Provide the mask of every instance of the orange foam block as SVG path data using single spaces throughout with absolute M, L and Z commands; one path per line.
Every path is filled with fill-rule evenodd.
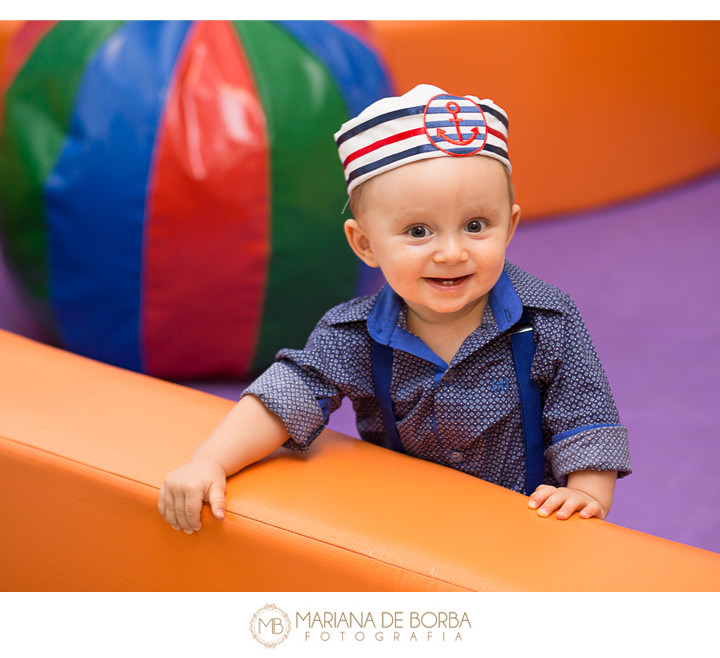
M 599 521 L 541 519 L 526 507 L 525 497 L 455 471 L 326 431 L 305 457 L 281 450 L 229 480 L 226 520 L 217 522 L 204 508 L 204 530 L 190 536 L 170 528 L 157 512 L 157 493 L 166 473 L 186 460 L 230 408 L 231 402 L 205 393 L 122 370 L 0 331 L 0 494 L 5 504 L 0 539 L 0 586 L 4 590 L 132 590 L 364 591 L 563 590 L 720 590 L 720 555 Z

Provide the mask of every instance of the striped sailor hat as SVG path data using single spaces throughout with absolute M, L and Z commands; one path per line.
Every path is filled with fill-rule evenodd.
M 454 96 L 435 86 L 421 84 L 401 96 L 384 98 L 370 105 L 357 116 L 343 124 L 338 132 L 334 135 L 344 169 L 349 194 L 358 185 L 372 177 L 403 165 L 424 159 L 442 156 L 466 156 L 478 154 L 498 159 L 511 173 L 507 142 L 508 120 L 506 113 L 490 99 L 481 100 L 473 96 Z

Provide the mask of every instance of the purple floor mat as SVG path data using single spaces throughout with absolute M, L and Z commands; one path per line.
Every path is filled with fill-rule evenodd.
M 701 180 L 648 198 L 597 211 L 520 226 L 508 252 L 509 259 L 539 277 L 553 283 L 573 296 L 592 334 L 615 395 L 622 421 L 629 428 L 634 474 L 618 482 L 611 522 L 720 553 L 720 305 L 720 267 L 715 256 L 720 244 L 720 173 Z M 0 327 L 35 337 L 41 336 L 22 309 L 0 261 Z M 198 388 L 237 400 L 244 384 L 218 381 L 192 384 Z M 330 428 L 357 436 L 352 410 L 346 403 L 331 419 Z
M 720 552 L 720 337 L 720 265 L 716 257 L 720 243 L 720 175 L 715 175 L 676 190 L 609 209 L 527 226 L 519 230 L 509 250 L 509 259 L 541 278 L 551 282 L 573 296 L 589 328 L 609 378 L 623 422 L 628 428 L 634 473 L 618 483 L 610 521 L 667 538 Z

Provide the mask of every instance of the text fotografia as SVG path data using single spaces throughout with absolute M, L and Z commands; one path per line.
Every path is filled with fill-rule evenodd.
M 383 611 L 379 613 L 365 612 L 295 612 L 295 626 L 303 635 L 305 641 L 318 640 L 325 642 L 333 641 L 348 642 L 411 642 L 442 641 L 463 642 L 463 634 L 472 628 L 467 612 L 445 611 Z

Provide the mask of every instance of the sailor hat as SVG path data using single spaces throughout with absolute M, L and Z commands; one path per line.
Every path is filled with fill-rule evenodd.
M 499 160 L 511 173 L 511 165 L 508 154 L 508 117 L 504 110 L 489 99 L 480 99 L 474 96 L 455 96 L 433 85 L 421 84 L 401 96 L 384 98 L 370 105 L 357 116 L 343 124 L 335 136 L 347 183 L 348 194 L 358 185 L 377 175 L 412 162 L 442 156 L 460 157 L 474 155 L 483 155 Z

